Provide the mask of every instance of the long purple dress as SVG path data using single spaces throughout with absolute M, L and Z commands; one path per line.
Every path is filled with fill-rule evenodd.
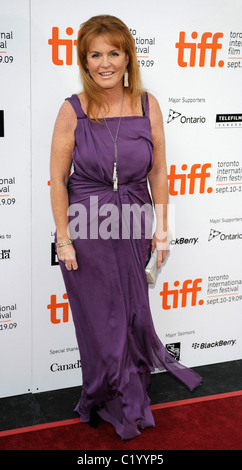
M 89 421 L 91 408 L 97 405 L 101 418 L 113 424 L 118 435 L 123 439 L 130 439 L 140 434 L 140 429 L 155 425 L 149 405 L 150 401 L 147 392 L 150 382 L 151 372 L 156 368 L 169 371 L 186 384 L 190 391 L 201 383 L 201 377 L 190 369 L 182 365 L 170 356 L 155 332 L 149 305 L 148 286 L 145 275 L 145 266 L 149 260 L 151 247 L 151 238 L 145 234 L 145 217 L 142 217 L 141 237 L 134 234 L 131 227 L 129 237 L 122 237 L 122 220 L 121 213 L 124 205 L 152 205 L 147 186 L 147 175 L 153 164 L 153 146 L 150 125 L 148 95 L 146 99 L 144 116 L 122 117 L 117 144 L 118 150 L 118 191 L 114 192 L 112 183 L 114 155 L 114 145 L 105 123 L 98 124 L 89 120 L 83 110 L 78 95 L 72 95 L 68 100 L 76 112 L 77 118 L 73 156 L 74 173 L 70 176 L 68 186 L 71 224 L 78 265 L 78 270 L 68 271 L 60 260 L 60 264 L 72 313 L 81 359 L 83 380 L 81 397 L 76 409 L 84 423 Z M 105 204 L 113 204 L 118 210 L 119 216 L 113 229 L 113 221 L 108 228 L 111 207 Z M 119 117 L 107 118 L 108 125 L 115 137 Z M 100 229 L 102 224 L 107 228 L 97 235 L 97 218 Z M 110 236 L 103 237 L 107 230 L 110 230 Z M 76 238 L 78 230 L 80 237 Z

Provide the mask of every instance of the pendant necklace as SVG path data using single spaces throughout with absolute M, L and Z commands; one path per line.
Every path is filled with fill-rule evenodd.
M 117 191 L 118 189 L 118 181 L 117 162 L 117 142 L 119 131 L 121 121 L 123 104 L 124 100 L 124 92 L 123 95 L 121 107 L 120 116 L 119 118 L 117 130 L 115 138 L 114 138 L 106 120 L 105 117 L 103 117 L 105 124 L 109 132 L 111 138 L 114 144 L 114 159 L 113 176 L 113 180 L 112 178 L 113 184 L 113 191 Z

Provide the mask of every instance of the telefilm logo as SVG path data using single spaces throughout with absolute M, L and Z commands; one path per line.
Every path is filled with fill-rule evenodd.
M 222 50 L 222 44 L 219 40 L 223 38 L 223 32 L 217 32 L 213 34 L 212 32 L 204 32 L 199 38 L 198 32 L 194 31 L 191 34 L 191 39 L 187 39 L 185 31 L 180 31 L 179 36 L 179 40 L 175 44 L 175 46 L 178 50 L 178 65 L 181 67 L 193 67 L 197 66 L 202 67 L 208 66 L 209 67 L 216 67 L 214 66 L 223 67 L 225 62 L 222 60 L 217 60 L 217 56 L 218 50 Z
M 218 128 L 242 128 L 242 114 L 238 114 L 234 113 L 236 114 L 217 114 L 216 117 L 215 127 Z
M 203 124 L 206 122 L 206 118 L 203 116 L 188 116 L 183 115 L 179 112 L 176 111 L 172 109 L 170 109 L 167 121 L 168 124 L 174 121 L 174 120 L 178 121 L 182 124 Z
M 210 229 L 210 231 L 208 239 L 209 242 L 217 238 L 222 241 L 242 240 L 242 233 L 231 234 L 233 233 L 227 234 L 223 233 L 220 231 L 212 229 Z
M 163 290 L 159 293 L 162 298 L 162 307 L 164 310 L 175 309 L 181 307 L 183 308 L 189 306 L 189 305 L 193 307 L 199 305 L 204 305 L 204 300 L 202 299 L 198 300 L 198 292 L 201 292 L 202 288 L 201 286 L 202 278 L 198 278 L 194 280 L 190 279 L 184 280 L 180 288 L 180 281 L 175 281 L 172 287 L 170 289 L 168 281 L 163 283 Z

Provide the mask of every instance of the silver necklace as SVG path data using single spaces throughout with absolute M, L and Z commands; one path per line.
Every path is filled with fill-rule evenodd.
M 106 120 L 105 117 L 103 117 L 105 124 L 109 132 L 111 138 L 114 144 L 114 159 L 113 176 L 113 180 L 112 178 L 113 184 L 113 191 L 117 191 L 118 189 L 118 181 L 117 162 L 117 141 L 119 133 L 119 131 L 122 115 L 122 111 L 124 99 L 124 92 L 123 94 L 120 115 L 118 123 L 118 125 L 115 138 L 114 138 Z

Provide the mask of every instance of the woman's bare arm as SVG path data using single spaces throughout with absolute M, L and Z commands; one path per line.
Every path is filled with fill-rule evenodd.
M 57 238 L 57 242 L 62 242 L 67 240 L 71 237 L 68 231 L 68 224 L 69 222 L 67 213 L 69 204 L 67 186 L 70 170 L 72 163 L 72 153 L 74 148 L 75 140 L 74 134 L 77 122 L 77 117 L 72 107 L 68 101 L 65 101 L 61 107 L 57 117 L 53 133 L 51 149 L 50 167 L 51 195 L 51 204 L 56 227 Z M 77 266 L 74 247 L 70 244 L 57 249 L 59 259 L 66 264 L 67 269 L 77 269 Z
M 154 146 L 154 159 L 152 168 L 148 174 L 148 178 L 151 190 L 152 199 L 155 206 L 156 220 L 156 228 L 152 243 L 152 248 L 157 247 L 158 255 L 158 268 L 164 262 L 169 249 L 167 241 L 167 217 L 168 195 L 168 183 L 165 150 L 165 140 L 163 124 L 163 119 L 161 110 L 157 100 L 153 96 L 149 94 L 149 103 L 150 115 L 151 129 Z

